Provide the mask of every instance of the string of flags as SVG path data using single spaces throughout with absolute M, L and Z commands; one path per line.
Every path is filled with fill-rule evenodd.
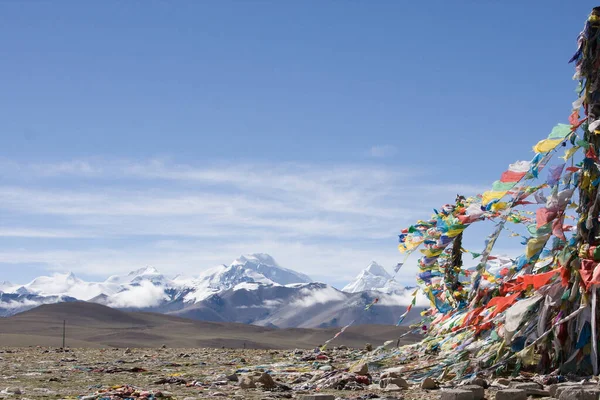
M 598 153 L 600 134 L 600 105 L 595 94 L 600 86 L 600 63 L 595 49 L 600 47 L 600 10 L 594 9 L 578 39 L 578 50 L 571 61 L 576 63 L 577 97 L 567 123 L 556 124 L 546 137 L 533 145 L 534 157 L 530 160 L 511 163 L 485 193 L 460 199 L 435 211 L 430 219 L 419 221 L 399 233 L 399 252 L 410 255 L 418 249 L 420 254 L 416 279 L 419 286 L 406 310 L 399 318 L 399 326 L 414 305 L 417 294 L 421 292 L 429 299 L 430 307 L 422 313 L 425 338 L 420 342 L 377 357 L 391 363 L 421 359 L 423 354 L 435 357 L 437 361 L 420 368 L 409 377 L 416 380 L 431 376 L 444 380 L 462 379 L 485 371 L 499 373 L 535 368 L 564 374 L 570 372 L 598 374 L 597 288 L 600 283 L 600 189 L 600 160 Z M 470 226 L 484 220 L 494 225 L 479 252 L 466 250 L 460 242 Z M 501 236 L 517 238 L 523 250 L 519 256 L 508 257 L 492 254 Z M 474 267 L 465 268 L 458 254 L 469 253 L 478 264 Z M 394 271 L 401 269 L 404 260 Z

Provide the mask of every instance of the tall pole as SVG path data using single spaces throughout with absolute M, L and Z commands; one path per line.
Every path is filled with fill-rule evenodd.
M 463 264 L 462 261 L 462 244 L 463 232 L 456 236 L 453 242 L 452 252 L 450 265 L 446 266 L 445 277 L 445 282 L 452 298 L 455 298 L 454 292 L 458 289 L 459 283 L 459 275 Z M 457 195 L 456 200 L 456 207 L 462 207 L 464 203 L 465 199 L 462 195 Z
M 588 249 L 600 246 L 599 234 L 600 230 L 600 224 L 598 218 L 600 211 L 600 193 L 597 186 L 589 182 L 595 182 L 600 176 L 600 171 L 595 161 L 600 149 L 600 140 L 599 129 L 595 123 L 600 117 L 600 99 L 598 98 L 600 81 L 600 71 L 598 62 L 600 55 L 600 7 L 594 7 L 584 30 L 585 34 L 580 39 L 581 46 L 577 68 L 582 86 L 583 107 L 587 118 L 587 124 L 583 124 L 584 132 L 584 141 L 590 146 L 587 150 L 578 184 L 579 194 L 579 210 L 580 216 L 577 228 L 577 240 L 578 252 L 583 262 L 594 262 L 593 257 L 588 258 Z M 592 351 L 591 357 L 593 375 L 598 375 L 597 322 L 597 288 L 594 284 L 587 289 L 589 295 L 591 290 L 591 343 Z M 578 109 L 573 113 L 578 116 Z M 590 125 L 595 128 L 590 129 Z
M 65 346 L 66 330 L 66 320 L 63 320 L 63 328 L 62 343 L 62 347 L 63 351 L 65 350 Z

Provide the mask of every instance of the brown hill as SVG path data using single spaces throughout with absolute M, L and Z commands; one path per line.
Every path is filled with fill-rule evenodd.
M 140 312 L 125 312 L 94 303 L 78 302 L 69 302 L 41 306 L 14 316 L 0 319 L 0 343 L 5 346 L 60 346 L 62 341 L 62 332 L 63 320 L 66 320 L 67 346 L 74 347 L 157 347 L 164 344 L 170 347 L 202 347 L 257 348 L 287 349 L 292 348 L 312 348 L 321 344 L 335 335 L 340 328 L 318 329 L 277 329 L 243 324 L 197 321 L 168 315 Z M 332 347 L 341 344 L 351 347 L 363 347 L 367 342 L 378 345 L 388 340 L 395 340 L 407 331 L 407 327 L 398 327 L 386 325 L 363 325 L 352 327 L 332 343 Z M 408 335 L 400 343 L 409 343 L 419 339 L 417 335 Z

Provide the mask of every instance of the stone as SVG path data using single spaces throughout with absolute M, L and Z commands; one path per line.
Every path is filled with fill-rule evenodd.
M 559 390 L 557 389 L 562 388 L 577 386 L 580 386 L 571 382 L 564 382 L 562 383 L 558 383 L 549 385 L 548 388 L 549 393 L 551 397 L 559 398 L 557 397 L 561 394 L 556 392 Z
M 473 400 L 483 400 L 485 397 L 485 392 L 484 388 L 478 385 L 467 385 L 462 387 L 459 389 L 471 391 L 473 395 Z
M 390 378 L 385 378 L 381 379 L 379 384 L 381 388 L 386 388 L 389 384 L 393 384 L 398 386 L 403 389 L 408 389 L 409 385 L 406 381 L 406 380 L 400 377 L 388 377 Z
M 367 375 L 368 373 L 368 365 L 365 363 L 361 363 L 359 364 L 354 366 L 350 368 L 350 372 L 360 375 Z
M 383 389 L 385 393 L 386 392 L 395 392 L 403 390 L 401 387 L 395 384 L 391 383 L 390 383 Z
M 402 377 L 402 375 L 404 368 L 402 367 L 397 367 L 393 368 L 387 369 L 381 373 L 380 378 L 382 379 L 390 377 L 394 378 L 398 377 Z
M 492 386 L 502 386 L 507 387 L 509 386 L 511 381 L 509 379 L 503 378 L 499 378 L 495 380 L 494 380 L 492 384 Z
M 124 354 L 131 354 L 132 352 L 133 351 L 129 348 L 126 348 L 124 352 Z
M 543 389 L 543 386 L 535 382 L 511 382 L 510 387 L 512 388 L 525 390 L 528 396 L 550 396 L 550 392 Z
M 243 376 L 239 382 L 239 384 L 240 388 L 245 389 L 247 389 L 256 388 L 256 385 L 254 381 L 251 377 L 247 376 Z
M 421 383 L 421 389 L 428 390 L 438 389 L 439 386 L 437 382 L 433 379 L 429 377 L 426 377 Z
M 498 400 L 527 400 L 527 395 L 525 391 L 526 390 L 518 389 L 505 389 L 497 391 L 495 399 Z
M 473 378 L 470 382 L 470 385 L 475 385 L 483 387 L 485 389 L 487 389 L 489 386 L 488 382 L 484 379 L 479 377 L 475 377 L 477 378 Z
M 22 394 L 22 390 L 20 388 L 16 387 L 10 387 L 6 389 L 5 392 L 9 394 L 20 395 Z
M 582 385 L 571 383 L 568 385 L 563 385 L 559 386 L 554 390 L 554 394 L 552 396 L 556 398 L 560 398 L 561 394 L 566 390 L 571 389 L 582 389 Z
M 271 376 L 267 373 L 262 373 L 258 379 L 257 382 L 258 382 L 264 385 L 264 388 L 268 389 L 272 389 L 276 387 L 277 385 Z
M 440 394 L 440 400 L 475 400 L 473 392 L 469 390 L 459 389 L 452 389 L 450 390 L 443 390 Z
M 584 385 L 583 392 L 583 400 L 598 400 L 600 397 L 600 388 L 586 387 Z
M 166 344 L 162 344 L 161 349 L 166 349 L 167 348 Z
M 372 345 L 370 343 L 366 343 L 365 348 L 366 351 L 371 352 L 373 349 Z
M 300 396 L 300 400 L 335 400 L 335 396 L 326 394 L 306 394 L 301 397 Z
M 569 387 L 562 390 L 558 398 L 560 400 L 583 400 L 584 398 L 584 391 L 582 387 L 581 386 L 579 387 Z
M 239 380 L 239 378 L 236 373 L 229 375 L 226 377 L 228 381 L 234 382 L 238 382 Z

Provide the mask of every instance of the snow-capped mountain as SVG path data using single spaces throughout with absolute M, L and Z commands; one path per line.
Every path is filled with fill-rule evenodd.
M 321 328 L 339 326 L 344 326 L 354 321 L 354 324 L 395 324 L 402 313 L 406 310 L 406 306 L 411 300 L 410 295 L 386 294 L 373 291 L 364 291 L 356 293 L 342 292 L 326 284 L 313 282 L 306 284 L 295 284 L 280 286 L 253 284 L 246 284 L 213 295 L 193 305 L 177 311 L 170 312 L 170 314 L 195 319 L 219 322 L 234 322 L 282 328 L 296 327 L 301 328 Z M 402 324 L 408 325 L 417 321 L 423 308 L 419 305 L 413 308 Z M 366 306 L 373 303 L 377 299 L 376 305 L 365 310 Z
M 6 283 L 0 291 L 0 316 L 7 316 L 44 304 L 67 301 L 84 300 L 126 310 L 141 310 L 182 316 L 195 319 L 247 323 L 268 326 L 291 327 L 320 327 L 344 325 L 355 319 L 357 323 L 394 323 L 411 299 L 379 264 L 372 263 L 349 285 L 341 291 L 323 283 L 314 283 L 308 276 L 280 266 L 272 257 L 266 254 L 243 255 L 228 265 L 221 265 L 204 271 L 194 277 L 177 276 L 170 279 L 152 267 L 141 268 L 125 275 L 114 275 L 102 282 L 87 282 L 70 273 L 39 277 L 27 284 L 19 286 Z M 365 306 L 371 303 L 378 298 L 377 306 L 365 311 Z
M 126 275 L 114 275 L 108 278 L 104 283 L 106 285 L 129 285 L 127 284 L 135 285 L 144 282 L 150 282 L 155 285 L 167 285 L 171 284 L 171 280 L 167 278 L 154 267 L 146 267 L 131 272 Z
M 8 290 L 14 286 L 11 282 L 7 281 L 2 281 L 4 282 L 0 282 L 0 292 L 3 292 Z
M 113 294 L 119 291 L 119 285 L 102 282 L 98 283 L 94 282 L 86 282 L 78 278 L 72 273 L 66 274 L 55 274 L 52 276 L 42 276 L 35 279 L 31 282 L 18 288 L 21 293 L 25 293 L 34 294 L 40 296 L 67 296 L 82 300 L 88 300 L 100 294 Z
M 77 299 L 66 296 L 39 296 L 34 294 L 24 293 L 21 292 L 9 293 L 0 292 L 0 317 L 10 316 L 44 304 L 52 304 L 62 302 L 77 301 Z
M 386 271 L 384 267 L 373 261 L 364 270 L 360 272 L 356 278 L 342 289 L 342 291 L 350 293 L 356 293 L 364 291 L 376 291 L 390 294 L 393 293 L 400 293 L 405 292 L 406 288 L 393 279 L 391 275 Z
M 278 265 L 272 257 L 266 254 L 253 254 L 243 256 L 233 261 L 229 266 L 221 265 L 204 271 L 197 276 L 187 278 L 179 275 L 171 280 L 152 267 L 146 267 L 133 271 L 126 275 L 114 275 L 102 282 L 87 282 L 78 278 L 72 273 L 38 277 L 28 284 L 18 286 L 7 283 L 2 285 L 0 291 L 24 296 L 33 295 L 36 301 L 30 299 L 25 303 L 32 307 L 37 305 L 34 301 L 41 302 L 61 301 L 61 296 L 100 303 L 111 307 L 133 309 L 146 309 L 162 311 L 161 306 L 167 310 L 182 309 L 187 305 L 196 303 L 216 293 L 233 288 L 243 283 L 258 283 L 264 285 L 278 285 L 290 283 L 301 283 L 312 282 L 309 277 Z
M 312 279 L 306 275 L 292 270 L 281 267 L 270 255 L 259 253 L 247 256 L 243 256 L 234 261 L 230 266 L 240 266 L 254 271 L 262 275 L 272 281 L 278 284 L 284 285 L 296 283 L 307 283 L 312 282 Z
M 190 302 L 197 303 L 216 293 L 233 288 L 243 283 L 259 283 L 267 285 L 283 285 L 295 283 L 308 283 L 313 281 L 308 276 L 280 266 L 277 263 L 272 257 L 266 254 L 251 254 L 253 255 L 242 256 L 232 262 L 229 266 L 223 265 L 218 266 L 205 271 L 197 278 L 187 282 L 183 281 L 183 287 L 190 289 L 184 298 L 184 302 Z

